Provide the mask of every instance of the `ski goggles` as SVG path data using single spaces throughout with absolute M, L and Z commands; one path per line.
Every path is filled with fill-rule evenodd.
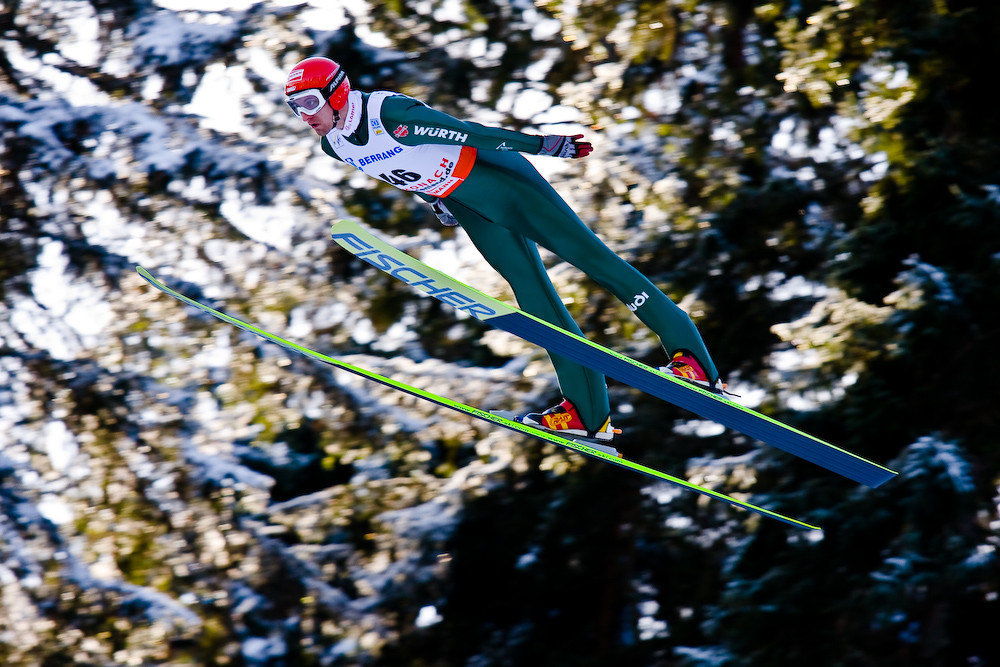
M 322 94 L 319 89 L 310 89 L 289 95 L 286 99 L 286 102 L 296 116 L 301 118 L 302 114 L 313 115 L 319 111 L 326 104 L 327 100 Z

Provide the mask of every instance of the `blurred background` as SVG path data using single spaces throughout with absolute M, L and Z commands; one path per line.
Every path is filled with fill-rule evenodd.
M 997 665 L 1000 647 L 988 629 L 1000 626 L 998 393 L 1000 318 L 1000 131 L 995 112 L 1000 4 L 983 1 L 742 1 L 314 0 L 1 0 L 0 19 L 0 660 L 4 665 L 643 665 Z M 282 101 L 284 74 L 297 60 L 319 53 L 344 64 L 357 89 L 397 89 L 465 119 L 536 133 L 585 133 L 596 153 L 581 162 L 531 158 L 590 226 L 690 312 L 742 402 L 901 471 L 877 491 L 862 487 L 610 381 L 622 451 L 632 459 L 823 526 L 823 532 L 804 532 L 489 426 L 302 359 L 158 294 L 134 273 L 136 263 L 189 296 L 339 359 L 484 409 L 544 408 L 559 398 L 544 352 L 418 295 L 351 257 L 328 239 L 331 221 L 358 218 L 406 251 L 501 300 L 512 296 L 459 230 L 442 228 L 422 202 L 331 161 Z M 545 254 L 554 280 L 589 337 L 656 366 L 665 362 L 657 342 L 622 305 L 557 258 Z

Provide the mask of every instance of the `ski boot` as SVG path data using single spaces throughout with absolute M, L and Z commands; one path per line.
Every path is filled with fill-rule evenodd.
M 720 379 L 716 379 L 714 384 L 709 378 L 696 358 L 689 352 L 682 350 L 674 353 L 671 361 L 667 366 L 658 368 L 661 372 L 670 373 L 692 384 L 696 385 L 721 396 L 726 394 L 726 384 Z
M 589 431 L 581 420 L 575 407 L 568 399 L 564 399 L 561 403 L 539 413 L 529 413 L 513 417 L 516 421 L 532 427 L 551 432 L 619 457 L 620 453 L 610 445 L 616 434 L 622 433 L 620 429 L 613 428 L 609 417 L 597 431 Z

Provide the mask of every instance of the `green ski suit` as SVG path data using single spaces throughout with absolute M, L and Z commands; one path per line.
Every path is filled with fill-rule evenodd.
M 332 157 L 349 163 L 368 174 L 432 201 L 439 195 L 487 261 L 509 282 L 521 309 L 573 333 L 583 335 L 547 276 L 536 243 L 578 268 L 634 311 L 637 317 L 658 335 L 668 355 L 683 349 L 695 355 L 713 382 L 719 375 L 699 333 L 690 318 L 646 277 L 607 247 L 582 221 L 521 153 L 539 154 L 543 137 L 462 121 L 406 96 L 389 92 L 363 93 L 352 91 L 347 111 L 349 121 L 342 131 L 334 129 L 321 140 L 323 150 Z M 550 352 L 563 397 L 572 401 L 587 429 L 599 429 L 611 412 L 604 375 Z M 433 166 L 448 163 L 457 176 L 439 186 L 426 186 L 421 162 Z M 407 147 L 438 145 L 425 155 L 411 155 L 403 168 L 388 169 L 402 158 Z M 450 151 L 442 162 L 434 151 Z

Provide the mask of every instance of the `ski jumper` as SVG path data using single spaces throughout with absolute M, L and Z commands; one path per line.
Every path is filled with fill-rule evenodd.
M 659 338 L 669 356 L 680 349 L 693 353 L 713 382 L 719 374 L 699 333 L 690 318 L 641 273 L 611 250 L 591 231 L 521 153 L 537 154 L 541 149 L 542 137 L 460 120 L 403 95 L 385 91 L 369 93 L 350 92 L 343 130 L 334 129 L 320 141 L 324 152 L 368 174 L 429 201 L 440 196 L 483 256 L 510 284 L 520 309 L 578 335 L 583 335 L 551 283 L 538 252 L 536 243 L 573 265 L 625 303 Z M 550 352 L 562 395 L 573 403 L 587 428 L 598 429 L 611 412 L 604 375 Z

